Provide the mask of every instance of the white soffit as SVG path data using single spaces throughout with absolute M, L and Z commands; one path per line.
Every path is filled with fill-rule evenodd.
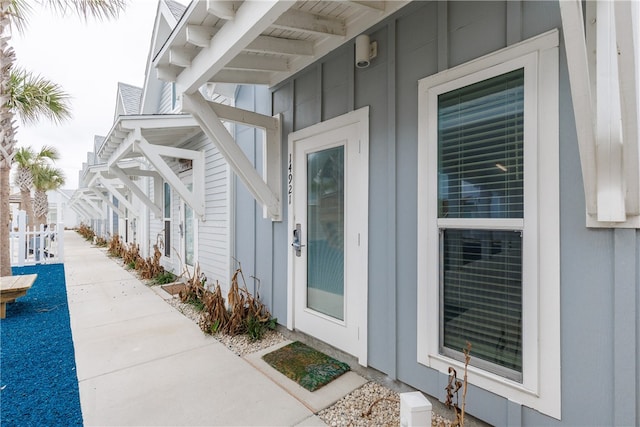
M 153 61 L 161 80 L 176 82 L 180 91 L 191 94 L 208 82 L 223 83 L 258 84 L 274 86 L 365 31 L 405 5 L 409 1 L 295 1 L 273 0 L 220 2 L 212 0 L 201 0 L 192 2 L 165 44 Z

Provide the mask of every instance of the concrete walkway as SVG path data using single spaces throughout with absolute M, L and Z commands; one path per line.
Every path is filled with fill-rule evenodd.
M 324 425 L 305 404 L 248 361 L 234 354 L 213 338 L 202 333 L 196 325 L 164 301 L 160 296 L 106 255 L 105 251 L 92 246 L 75 232 L 66 231 L 65 236 L 65 272 L 82 410 L 85 425 L 151 426 L 156 425 L 227 425 L 260 426 L 267 425 L 290 426 L 300 425 L 311 426 Z

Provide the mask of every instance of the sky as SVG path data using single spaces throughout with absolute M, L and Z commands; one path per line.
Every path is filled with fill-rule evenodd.
M 10 43 L 15 49 L 18 66 L 38 74 L 60 85 L 71 97 L 72 118 L 59 125 L 52 124 L 45 120 L 30 126 L 18 125 L 17 146 L 30 146 L 37 150 L 45 145 L 54 146 L 60 151 L 61 157 L 54 165 L 65 172 L 66 183 L 62 188 L 75 189 L 78 185 L 78 174 L 87 158 L 87 152 L 93 151 L 94 135 L 107 135 L 113 124 L 118 81 L 142 88 L 158 0 L 129 0 L 128 7 L 118 20 L 101 21 L 91 18 L 85 21 L 74 15 L 60 17 L 50 10 L 34 5 L 26 31 L 22 34 L 14 33 Z M 182 4 L 188 4 L 187 0 L 179 0 Z

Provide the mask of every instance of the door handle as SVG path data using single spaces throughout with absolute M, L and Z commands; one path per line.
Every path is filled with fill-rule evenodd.
M 305 245 L 301 244 L 301 224 L 298 223 L 293 231 L 293 241 L 291 245 L 294 249 L 296 257 L 300 257 L 301 255 L 301 250 Z

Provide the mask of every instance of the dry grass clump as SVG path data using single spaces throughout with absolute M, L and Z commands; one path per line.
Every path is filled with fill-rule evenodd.
M 272 318 L 265 305 L 261 302 L 257 291 L 255 296 L 248 291 L 241 266 L 234 273 L 231 286 L 227 295 L 228 307 L 223 296 L 219 283 L 216 283 L 213 291 L 205 290 L 201 298 L 204 306 L 202 315 L 199 324 L 204 333 L 214 334 L 218 332 L 232 336 L 247 334 L 251 340 L 260 340 L 267 330 L 276 328 L 276 320 Z M 238 283 L 242 279 L 242 286 Z

